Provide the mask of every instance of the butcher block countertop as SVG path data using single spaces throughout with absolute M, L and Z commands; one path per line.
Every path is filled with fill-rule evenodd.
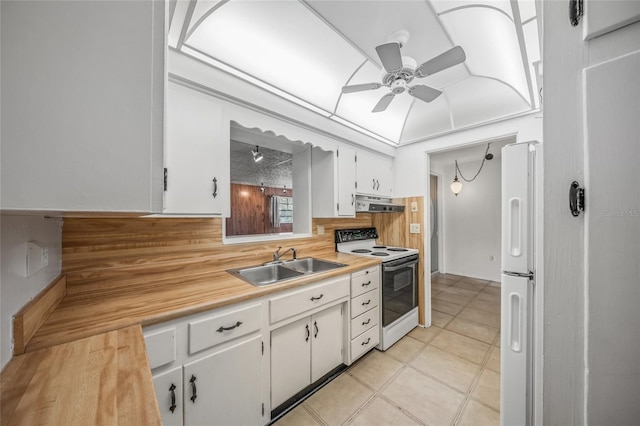
M 3 371 L 0 386 L 1 396 L 0 425 L 161 425 L 161 419 L 155 396 L 150 369 L 147 358 L 141 326 L 137 325 L 101 334 L 14 357 Z
M 1 407 L 1 424 L 161 424 L 141 327 L 267 295 L 353 272 L 380 264 L 380 260 L 340 253 L 320 256 L 322 259 L 347 264 L 346 267 L 305 276 L 263 287 L 253 286 L 221 269 L 192 275 L 186 274 L 168 279 L 147 270 L 143 279 L 137 276 L 133 285 L 115 289 L 101 288 L 79 294 L 67 294 L 26 346 L 26 354 L 14 357 L 2 372 Z

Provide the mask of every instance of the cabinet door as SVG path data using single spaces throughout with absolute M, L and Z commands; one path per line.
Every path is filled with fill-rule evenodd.
M 276 408 L 285 401 L 311 383 L 310 372 L 310 355 L 311 328 L 309 322 L 309 316 L 305 318 L 271 331 L 271 409 Z
M 183 424 L 182 373 L 182 366 L 154 376 L 153 381 L 156 395 L 161 415 L 163 425 L 168 426 L 178 426 Z
M 392 160 L 388 158 L 363 151 L 359 151 L 357 161 L 357 192 L 361 194 L 380 196 L 391 196 L 392 190 L 392 172 L 391 170 Z
M 356 173 L 355 150 L 345 146 L 340 146 L 337 159 L 338 165 L 338 201 L 339 205 L 338 216 L 348 216 L 353 217 L 355 214 L 355 197 Z
M 165 192 L 165 213 L 184 214 L 218 214 L 228 216 L 230 159 L 228 134 L 230 130 L 223 128 L 222 105 L 212 97 L 174 83 L 169 83 L 166 112 L 165 166 L 167 170 L 167 188 Z
M 311 382 L 314 382 L 342 363 L 343 358 L 342 353 L 343 350 L 344 324 L 342 312 L 342 304 L 327 309 L 316 314 L 311 317 L 312 344 L 311 347 Z
M 186 425 L 218 424 L 223 425 L 253 425 L 262 424 L 262 341 L 260 335 L 252 338 L 193 362 L 184 365 L 184 420 Z

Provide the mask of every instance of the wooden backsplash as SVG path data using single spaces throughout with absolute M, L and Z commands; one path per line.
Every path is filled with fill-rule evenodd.
M 226 245 L 222 243 L 222 218 L 66 218 L 63 223 L 62 240 L 62 272 L 67 274 L 67 293 L 71 296 L 81 297 L 84 292 L 118 288 L 124 291 L 130 281 L 146 281 L 151 271 L 154 278 L 203 273 L 212 269 L 225 269 L 263 263 L 272 259 L 272 254 L 278 246 L 288 247 L 295 246 L 300 257 L 318 256 L 335 251 L 334 238 L 335 229 L 377 226 L 381 243 L 422 249 L 422 234 L 408 234 L 409 223 L 420 223 L 422 228 L 422 198 L 408 198 L 405 213 L 376 214 L 360 213 L 354 218 L 334 219 L 313 219 L 313 235 L 307 238 Z M 419 213 L 410 213 L 410 201 L 418 201 Z M 421 252 L 420 292 L 424 281 L 422 271 L 423 257 Z M 324 226 L 324 235 L 317 235 L 317 226 Z

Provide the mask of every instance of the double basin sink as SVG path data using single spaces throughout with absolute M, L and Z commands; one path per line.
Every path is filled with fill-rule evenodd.
M 233 275 L 247 282 L 256 286 L 263 286 L 278 283 L 290 279 L 312 274 L 337 269 L 348 265 L 314 258 L 304 258 L 301 259 L 272 263 L 244 268 L 231 269 L 227 271 Z

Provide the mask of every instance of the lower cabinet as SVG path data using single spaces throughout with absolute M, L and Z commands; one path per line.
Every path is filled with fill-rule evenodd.
M 343 315 L 343 305 L 339 304 L 271 331 L 271 407 L 275 408 L 312 383 L 318 380 L 342 363 L 343 359 L 344 320 Z
M 257 425 L 262 423 L 262 401 L 261 394 L 262 372 L 261 351 L 262 341 L 261 337 L 257 336 L 226 349 L 212 354 L 183 366 L 184 420 L 186 425 L 218 424 L 223 425 Z
M 173 369 L 153 376 L 153 381 L 163 424 L 165 426 L 178 426 L 183 425 L 183 409 L 184 405 L 183 400 L 182 371 L 182 367 L 178 367 Z

